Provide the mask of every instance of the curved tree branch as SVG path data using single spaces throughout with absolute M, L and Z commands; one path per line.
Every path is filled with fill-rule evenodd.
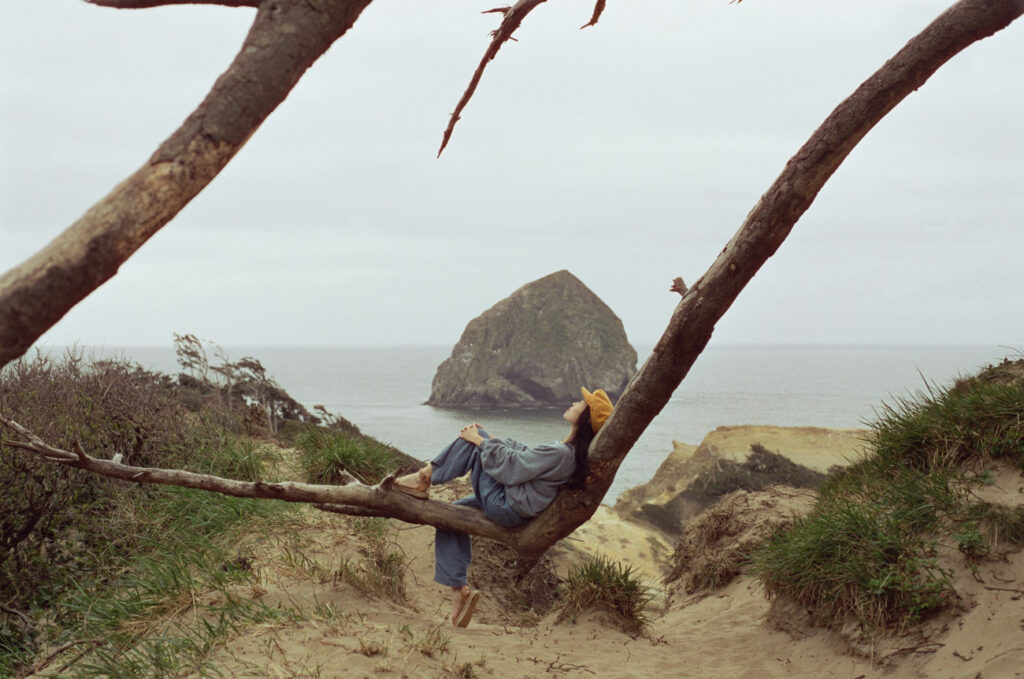
M 584 29 L 593 26 L 597 24 L 605 8 L 606 0 L 596 0 L 596 1 L 592 16 L 588 23 L 582 26 L 581 29 Z
M 370 0 L 267 0 L 261 4 L 241 50 L 227 71 L 219 78 L 204 101 L 143 166 L 90 209 L 81 218 L 35 255 L 0 277 L 0 367 L 23 354 L 32 343 L 80 301 L 116 273 L 119 266 L 195 197 L 223 168 L 272 111 L 283 101 L 309 66 L 349 29 Z
M 583 493 L 562 493 L 548 509 L 527 525 L 523 536 L 528 544 L 553 544 L 590 518 L 613 481 L 618 466 L 654 417 L 661 411 L 709 341 L 715 325 L 760 267 L 774 254 L 825 183 L 862 138 L 905 97 L 923 85 L 934 72 L 964 48 L 999 31 L 1024 14 L 1024 3 L 1019 0 L 961 0 L 932 22 L 835 109 L 790 160 L 778 178 L 757 203 L 707 272 L 684 294 L 650 357 L 631 381 L 612 414 L 592 444 L 589 458 L 592 470 Z
M 515 549 L 520 549 L 520 528 L 504 528 L 487 519 L 482 511 L 433 500 L 421 500 L 390 490 L 395 477 L 390 476 L 376 486 L 367 486 L 353 480 L 343 485 L 323 485 L 287 482 L 242 481 L 182 470 L 138 467 L 91 456 L 76 446 L 76 451 L 72 452 L 51 446 L 20 424 L 0 414 L 0 424 L 17 433 L 24 441 L 4 440 L 1 445 L 30 451 L 48 461 L 84 470 L 124 481 L 193 488 L 238 497 L 268 499 L 313 504 L 328 511 L 365 516 L 385 516 L 413 523 L 439 526 L 500 541 Z

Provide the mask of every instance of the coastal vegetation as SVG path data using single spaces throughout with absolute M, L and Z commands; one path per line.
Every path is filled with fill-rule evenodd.
M 293 504 L 232 497 L 185 488 L 120 483 L 17 451 L 18 442 L 4 439 L 0 467 L 0 603 L 0 674 L 19 675 L 41 667 L 74 676 L 207 675 L 216 649 L 249 626 L 311 622 L 340 628 L 355 624 L 349 614 L 322 603 L 271 605 L 262 600 L 267 545 L 274 544 L 280 567 L 318 584 L 339 583 L 407 607 L 410 558 L 399 545 L 393 524 L 379 517 L 341 517 L 352 549 L 327 560 L 310 554 L 301 534 L 310 525 Z M 873 630 L 901 630 L 958 600 L 950 580 L 954 569 L 973 569 L 991 556 L 1024 543 L 1024 510 L 981 500 L 977 495 L 1001 468 L 1024 469 L 1024 361 L 1009 361 L 946 388 L 935 387 L 880 408 L 865 458 L 847 468 L 833 471 L 817 491 L 765 486 L 761 474 L 819 485 L 821 479 L 757 446 L 748 461 L 728 466 L 722 480 L 698 477 L 697 490 L 716 502 L 690 523 L 666 570 L 687 593 L 722 586 L 744 571 L 757 577 L 771 599 L 800 602 L 822 625 L 854 620 Z M 60 359 L 41 356 L 17 362 L 0 373 L 0 407 L 63 448 L 105 451 L 139 465 L 171 466 L 242 479 L 302 477 L 314 483 L 343 482 L 352 473 L 372 484 L 401 458 L 339 417 L 277 421 L 273 434 L 260 402 L 227 398 L 227 387 L 189 374 L 175 378 L 147 371 L 123 359 L 90 363 L 74 352 Z M 476 537 L 473 580 L 494 596 L 517 624 L 531 625 L 553 611 L 561 621 L 572 621 L 595 609 L 628 634 L 644 634 L 651 624 L 651 590 L 629 565 L 600 555 L 572 563 L 561 579 L 546 559 L 526 579 L 518 579 L 514 549 Z M 427 632 L 364 641 L 382 656 L 399 637 L 426 654 L 446 655 L 447 638 Z M 763 494 L 798 496 L 810 506 L 802 518 L 764 519 L 772 511 Z M 762 519 L 754 531 L 742 525 L 744 514 Z
M 970 568 L 1000 546 L 1024 544 L 1024 507 L 1013 509 L 978 500 L 975 491 L 992 481 L 994 469 L 1007 464 L 1024 471 L 1024 361 L 1018 360 L 991 367 L 948 388 L 934 387 L 882 407 L 871 427 L 871 451 L 863 460 L 836 474 L 822 486 L 818 503 L 807 515 L 775 533 L 752 558 L 751 572 L 760 579 L 769 597 L 793 599 L 807 608 L 822 624 L 852 618 L 877 629 L 901 629 L 954 602 L 956 595 L 949 581 L 954 568 Z
M 3 440 L 0 467 L 0 676 L 11 676 L 34 667 L 41 649 L 63 648 L 82 659 L 75 665 L 76 676 L 147 676 L 200 665 L 207 651 L 239 625 L 291 615 L 267 608 L 238 589 L 259 588 L 250 550 L 239 542 L 242 535 L 283 533 L 294 519 L 295 505 L 234 497 L 185 488 L 123 483 L 18 452 L 13 441 Z M 9 365 L 0 374 L 0 410 L 64 449 L 99 451 L 133 465 L 177 468 L 249 481 L 284 476 L 295 462 L 287 458 L 270 426 L 282 439 L 293 435 L 302 442 L 301 463 L 308 477 L 327 482 L 344 465 L 373 482 L 399 460 L 388 448 L 348 427 L 346 431 L 323 427 L 278 387 L 260 389 L 240 379 L 213 381 L 191 369 L 199 364 L 179 358 L 184 372 L 176 378 L 142 369 L 125 359 L 90 362 L 72 350 L 60 359 L 41 355 Z M 170 615 L 196 605 L 201 623 L 188 626 L 165 622 Z M 382 534 L 367 542 L 394 562 Z
M 644 632 L 649 622 L 647 610 L 652 598 L 651 592 L 631 566 L 602 555 L 583 558 L 571 567 L 560 589 L 562 599 L 559 619 L 572 619 L 584 612 L 594 610 L 613 616 L 614 622 L 628 632 L 636 634 Z

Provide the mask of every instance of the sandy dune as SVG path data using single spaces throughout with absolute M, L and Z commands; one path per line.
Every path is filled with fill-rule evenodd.
M 289 538 L 273 538 L 258 545 L 263 601 L 302 607 L 313 620 L 257 626 L 244 629 L 212 659 L 226 676 L 281 677 L 736 677 L 794 677 L 821 678 L 928 677 L 958 679 L 1024 677 L 1024 553 L 1018 551 L 983 563 L 974 578 L 965 568 L 955 583 L 965 610 L 936 619 L 910 636 L 859 645 L 859 656 L 839 634 L 793 622 L 785 633 L 769 622 L 771 607 L 755 582 L 743 578 L 718 591 L 686 597 L 666 597 L 662 590 L 655 602 L 668 607 L 653 611 L 648 636 L 633 638 L 613 628 L 600 612 L 587 614 L 574 621 L 558 622 L 556 612 L 523 625 L 528 616 L 502 606 L 499 594 L 486 591 L 471 627 L 460 631 L 447 624 L 448 592 L 432 582 L 432 528 L 400 526 L 397 540 L 410 564 L 407 575 L 408 601 L 395 604 L 330 578 L 344 557 L 358 557 L 350 519 L 308 511 Z M 604 509 L 554 553 L 561 569 L 577 553 L 606 553 L 629 561 L 660 591 L 660 573 L 667 545 L 649 531 L 621 520 Z M 1024 499 L 1024 479 L 1018 471 L 1006 471 L 987 492 L 1016 500 Z M 309 561 L 300 569 L 281 555 L 299 549 Z M 315 604 L 328 613 L 315 615 Z

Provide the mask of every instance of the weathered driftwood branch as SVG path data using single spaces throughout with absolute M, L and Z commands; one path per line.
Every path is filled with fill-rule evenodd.
M 59 236 L 25 262 L 0 276 L 0 367 L 23 354 L 31 344 L 79 302 L 117 272 L 118 267 L 194 198 L 221 170 L 290 91 L 313 62 L 349 29 L 370 0 L 269 0 L 261 4 L 242 48 L 226 72 L 220 76 L 203 102 L 141 168 L 109 193 Z
M 0 423 L 24 439 L 20 441 L 3 440 L 3 445 L 29 451 L 49 461 L 129 482 L 170 485 L 209 491 L 237 497 L 268 499 L 312 504 L 328 511 L 363 516 L 384 516 L 413 523 L 439 526 L 500 541 L 517 550 L 521 548 L 519 530 L 503 528 L 486 518 L 482 511 L 431 500 L 421 500 L 390 490 L 394 477 L 390 476 L 376 486 L 367 486 L 353 480 L 343 485 L 326 485 L 286 482 L 242 481 L 181 470 L 138 467 L 90 456 L 79 447 L 73 452 L 54 447 L 18 423 L 0 413 Z

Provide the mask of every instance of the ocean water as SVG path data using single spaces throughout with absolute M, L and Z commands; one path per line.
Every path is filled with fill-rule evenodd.
M 696 444 L 718 426 L 758 424 L 785 426 L 860 427 L 872 419 L 878 405 L 934 385 L 945 385 L 1017 351 L 994 346 L 711 346 L 702 354 L 661 414 L 654 420 L 624 461 L 605 501 L 611 504 L 622 490 L 647 482 L 672 448 L 672 440 Z M 531 444 L 562 440 L 569 429 L 558 410 L 474 410 L 442 409 L 425 405 L 437 366 L 450 354 L 450 347 L 414 346 L 408 347 L 225 347 L 232 361 L 251 354 L 262 362 L 269 374 L 296 399 L 309 408 L 319 404 L 355 423 L 363 432 L 388 443 L 419 459 L 427 459 L 454 438 L 465 423 L 480 422 L 493 435 L 510 436 Z M 88 356 L 125 355 L 147 368 L 172 373 L 178 372 L 172 347 L 85 348 Z M 641 364 L 652 347 L 637 346 Z

